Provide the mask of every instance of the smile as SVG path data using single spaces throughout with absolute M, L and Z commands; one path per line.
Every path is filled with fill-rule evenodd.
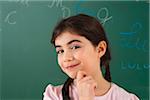
M 66 69 L 72 69 L 77 67 L 80 63 L 72 65 L 66 67 Z

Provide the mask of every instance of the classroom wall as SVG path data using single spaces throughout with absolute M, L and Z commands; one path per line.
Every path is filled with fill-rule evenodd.
M 57 56 L 55 50 L 53 46 L 50 42 L 51 35 L 54 27 L 59 20 L 80 13 L 84 13 L 96 17 L 103 25 L 110 43 L 112 57 L 111 66 L 110 64 L 112 78 L 113 82 L 138 95 L 141 100 L 149 100 L 149 70 L 150 66 L 149 61 L 149 8 L 149 2 L 137 0 L 133 1 L 103 1 L 77 0 L 71 1 L 53 0 L 41 1 L 19 0 L 9 0 L 5 1 L 0 1 L 0 90 L 0 94 L 1 100 L 41 100 L 43 96 L 44 88 L 49 84 L 57 85 L 62 84 L 66 80 L 66 75 L 61 72 L 57 63 Z

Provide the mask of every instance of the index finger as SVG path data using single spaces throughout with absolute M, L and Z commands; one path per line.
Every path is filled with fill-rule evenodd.
M 79 70 L 77 73 L 76 77 L 77 81 L 79 81 L 86 76 L 87 76 L 86 72 L 82 71 Z

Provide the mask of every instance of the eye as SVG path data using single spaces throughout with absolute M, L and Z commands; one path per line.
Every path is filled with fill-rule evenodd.
M 80 48 L 80 46 L 79 46 L 75 45 L 77 46 L 73 46 L 70 48 L 74 50 Z
M 61 54 L 65 51 L 63 50 L 59 50 L 58 49 L 57 54 Z

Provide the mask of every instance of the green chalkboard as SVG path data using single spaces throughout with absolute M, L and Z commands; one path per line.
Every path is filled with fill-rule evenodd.
M 79 13 L 84 13 L 96 17 L 103 25 L 109 39 L 111 48 L 112 59 L 110 67 L 111 67 L 111 73 L 113 82 L 138 95 L 141 100 L 149 100 L 149 70 L 150 66 L 149 61 L 149 8 L 149 2 L 144 0 L 126 1 L 99 1 L 87 0 L 66 1 L 58 0 L 37 1 L 29 0 L 9 0 L 5 1 L 0 1 L 0 100 L 42 100 L 44 90 L 47 85 L 51 83 L 55 85 L 62 84 L 66 79 L 66 75 L 62 73 L 58 66 L 57 61 L 55 50 L 50 42 L 51 35 L 54 27 L 59 20 Z

